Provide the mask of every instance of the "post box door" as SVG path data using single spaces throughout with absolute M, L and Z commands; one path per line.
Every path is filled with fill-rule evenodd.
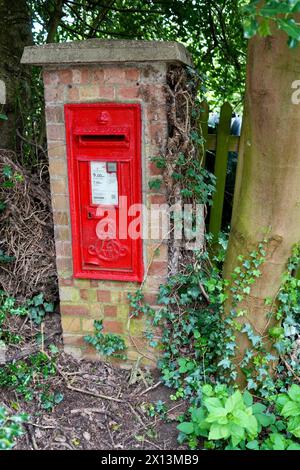
M 74 274 L 75 277 L 86 278 L 141 281 L 143 277 L 141 210 L 136 206 L 134 211 L 130 212 L 130 208 L 141 203 L 141 177 L 140 106 L 135 104 L 113 104 L 102 104 L 65 105 L 70 204 Z M 131 237 L 127 230 L 134 218 L 140 236 Z

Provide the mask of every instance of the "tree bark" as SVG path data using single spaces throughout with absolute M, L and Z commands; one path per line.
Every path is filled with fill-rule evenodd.
M 31 22 L 29 11 L 27 7 L 26 0 L 0 0 L 0 16 L 1 20 L 0 37 L 0 80 L 3 80 L 6 86 L 6 103 L 1 111 L 8 116 L 8 121 L 0 121 L 0 148 L 16 150 L 16 129 L 22 127 L 22 109 L 25 114 L 27 97 L 29 93 L 29 88 L 28 84 L 30 80 L 26 67 L 20 65 L 20 60 L 24 46 L 32 44 Z
M 245 106 L 237 172 L 229 246 L 224 268 L 224 278 L 228 279 L 238 263 L 237 256 L 242 255 L 247 256 L 265 237 L 269 240 L 266 246 L 267 255 L 266 260 L 260 269 L 262 274 L 251 288 L 251 294 L 247 295 L 238 307 L 246 310 L 247 315 L 238 319 L 243 323 L 250 323 L 256 331 L 265 336 L 271 324 L 265 315 L 271 309 L 265 305 L 266 297 L 276 298 L 292 247 L 300 241 L 300 105 L 292 104 L 292 83 L 300 78 L 300 48 L 289 49 L 287 45 L 287 36 L 277 29 L 271 37 L 264 38 L 256 36 L 249 41 Z M 237 365 L 244 355 L 245 349 L 249 347 L 249 342 L 245 334 L 238 333 L 236 361 Z M 225 307 L 227 315 L 233 307 L 231 299 Z M 243 374 L 239 370 L 239 382 L 243 384 Z

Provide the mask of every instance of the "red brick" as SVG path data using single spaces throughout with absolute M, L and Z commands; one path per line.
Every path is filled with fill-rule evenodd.
M 156 164 L 154 164 L 156 163 L 151 161 L 149 164 L 149 172 L 151 176 L 153 176 L 162 175 L 164 170 L 162 168 L 158 168 Z
M 94 69 L 90 70 L 91 81 L 94 82 L 103 82 L 104 80 L 104 70 L 102 69 Z
M 56 72 L 52 71 L 44 71 L 43 76 L 43 80 L 45 85 L 54 85 L 58 83 L 58 75 Z
M 89 293 L 88 289 L 80 289 L 80 295 L 81 299 L 88 301 L 89 297 Z
M 153 261 L 149 269 L 148 273 L 151 275 L 163 276 L 167 274 L 168 263 L 163 261 Z
M 157 123 L 153 124 L 148 125 L 149 135 L 152 145 L 154 143 L 157 145 L 161 145 L 163 140 L 164 134 L 166 138 L 167 137 L 166 132 L 167 127 L 162 125 L 162 123 L 158 124 Z
M 84 317 L 88 317 L 89 315 L 89 313 L 88 308 L 84 307 L 85 306 L 68 305 L 64 305 L 62 306 L 61 307 L 61 314 L 64 315 L 77 316 Z
M 72 278 L 68 278 L 64 279 L 60 278 L 59 280 L 59 284 L 62 286 L 74 286 L 74 279 Z
M 100 86 L 99 89 L 99 98 L 106 99 L 114 99 L 115 97 L 115 91 L 114 87 L 102 86 Z
M 120 87 L 118 91 L 118 97 L 122 99 L 133 99 L 138 97 L 139 95 L 138 91 L 138 87 Z
M 124 69 L 123 69 L 120 67 L 114 67 L 112 68 L 106 68 L 104 71 L 104 81 L 107 83 L 121 83 L 124 81 L 125 75 Z
M 150 305 L 156 305 L 157 303 L 157 293 L 152 293 L 148 292 L 147 294 L 147 291 L 144 295 L 144 299 L 145 303 L 146 303 Z
M 63 69 L 64 70 L 59 70 L 57 71 L 58 77 L 58 83 L 66 84 L 70 84 L 72 81 L 72 72 L 71 70 Z
M 129 69 L 125 70 L 125 78 L 130 81 L 138 81 L 140 78 L 140 70 L 135 68 L 131 68 L 133 69 Z
M 97 280 L 91 279 L 90 282 L 90 286 L 93 287 L 98 287 L 98 285 L 99 285 Z
M 122 323 L 117 321 L 105 320 L 103 322 L 103 328 L 105 333 L 111 333 L 120 334 L 124 333 L 124 327 Z
M 55 102 L 63 102 L 64 100 L 65 85 L 59 85 L 59 86 L 53 87 L 54 88 L 47 86 L 45 88 L 45 99 L 46 103 Z
M 77 69 L 73 69 L 72 72 L 72 82 L 75 84 L 88 84 L 90 81 L 90 72 L 89 68 L 79 68 Z
M 167 202 L 166 196 L 162 195 L 155 194 L 150 196 L 150 203 L 153 204 L 166 204 Z
M 114 305 L 105 305 L 104 308 L 104 316 L 107 317 L 116 317 L 117 315 L 117 307 Z
M 107 303 L 111 301 L 111 293 L 110 291 L 102 290 L 98 290 L 97 293 L 97 299 L 99 302 L 103 302 Z
M 72 86 L 70 89 L 69 87 L 67 92 L 68 100 L 69 101 L 78 101 L 79 99 L 79 91 L 77 87 Z
M 65 345 L 72 345 L 78 347 L 82 347 L 86 345 L 86 343 L 84 340 L 82 335 L 70 335 L 67 334 L 63 335 L 63 341 Z

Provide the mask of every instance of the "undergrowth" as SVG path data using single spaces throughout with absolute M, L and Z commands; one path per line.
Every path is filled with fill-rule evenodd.
M 164 384 L 174 390 L 171 396 L 173 400 L 184 399 L 191 403 L 187 421 L 183 415 L 179 427 L 181 441 L 186 440 L 192 448 L 198 447 L 200 439 L 205 448 L 269 449 L 278 448 L 293 450 L 299 445 L 294 439 L 300 437 L 300 387 L 294 383 L 299 376 L 300 282 L 295 276 L 295 271 L 300 262 L 300 247 L 296 246 L 289 261 L 276 299 L 264 299 L 270 310 L 266 318 L 270 326 L 264 335 L 260 335 L 248 322 L 239 323 L 239 317 L 245 316 L 245 312 L 238 309 L 238 304 L 251 293 L 251 287 L 260 276 L 265 257 L 268 240 L 264 240 L 246 257 L 239 256 L 239 263 L 229 280 L 222 279 L 222 268 L 227 246 L 226 236 L 222 235 L 219 241 L 219 248 L 212 257 L 206 252 L 197 254 L 196 263 L 186 266 L 185 272 L 169 278 L 167 283 L 160 286 L 157 310 L 144 304 L 142 291 L 130 296 L 131 307 L 137 314 L 146 313 L 148 328 L 146 334 L 152 346 L 156 346 L 162 351 L 158 364 Z M 237 367 L 234 361 L 237 333 L 246 335 L 250 345 L 239 365 L 245 375 L 247 392 L 243 395 L 235 390 L 234 382 L 237 376 Z M 224 304 L 230 294 L 233 306 L 229 315 L 224 315 Z M 266 336 L 272 340 L 274 350 L 273 354 L 266 345 Z M 162 332 L 160 342 L 154 341 L 156 327 Z M 287 400 L 295 400 L 285 408 L 281 406 Z M 269 373 L 275 362 L 275 375 Z M 254 404 L 251 397 L 250 392 L 256 397 Z
M 8 406 L 18 413 L 14 415 L 8 413 L 5 407 L 0 404 L 0 450 L 8 450 L 14 446 L 16 438 L 22 435 L 22 423 L 27 421 L 28 417 L 20 411 L 22 407 L 22 400 L 27 401 L 35 400 L 40 407 L 48 411 L 52 411 L 53 407 L 62 401 L 63 396 L 59 391 L 53 390 L 53 380 L 57 373 L 56 360 L 58 350 L 54 344 L 50 344 L 48 350 L 44 349 L 42 335 L 39 329 L 47 314 L 53 313 L 55 307 L 52 303 L 45 301 L 43 294 L 39 294 L 21 304 L 1 290 L 0 295 L 0 351 L 1 355 L 0 380 L 0 390 L 7 390 L 12 392 L 12 399 Z M 31 344 L 26 355 L 26 344 L 28 340 L 24 326 L 29 323 L 28 329 L 31 333 L 30 338 Z M 34 343 L 39 351 L 31 354 L 30 349 Z M 22 349 L 23 359 L 18 359 L 20 347 Z

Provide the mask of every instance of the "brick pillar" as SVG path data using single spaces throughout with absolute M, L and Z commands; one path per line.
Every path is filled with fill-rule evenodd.
M 190 64 L 190 59 L 184 47 L 176 43 L 133 41 L 113 41 L 91 40 L 88 41 L 25 48 L 22 63 L 39 65 L 43 66 L 44 77 L 48 150 L 56 249 L 56 257 L 59 285 L 60 305 L 65 351 L 78 357 L 99 358 L 94 349 L 87 345 L 83 340 L 84 335 L 93 333 L 93 323 L 95 319 L 103 319 L 104 331 L 120 334 L 124 337 L 128 348 L 128 364 L 138 358 L 141 351 L 148 356 L 154 357 L 143 336 L 144 319 L 131 319 L 130 332 L 134 339 L 135 345 L 130 340 L 127 329 L 129 310 L 127 294 L 135 292 L 139 286 L 139 283 L 90 279 L 73 278 L 69 196 L 64 115 L 64 103 L 97 103 L 101 102 L 140 103 L 142 110 L 142 172 L 143 202 L 149 210 L 151 204 L 159 204 L 166 203 L 166 196 L 163 184 L 159 190 L 149 190 L 149 181 L 162 175 L 150 157 L 165 155 L 168 127 L 167 121 L 166 76 L 168 64 Z M 146 301 L 154 306 L 158 286 L 166 281 L 168 258 L 167 240 L 154 240 L 150 238 L 143 241 L 144 268 L 147 275 L 144 287 Z M 155 363 L 143 357 L 144 363 L 154 367 Z

